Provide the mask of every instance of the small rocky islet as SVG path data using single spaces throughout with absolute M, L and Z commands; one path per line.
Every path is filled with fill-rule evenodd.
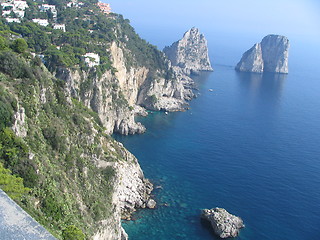
M 201 218 L 209 222 L 215 233 L 217 235 L 221 238 L 228 238 L 237 237 L 239 234 L 240 229 L 245 227 L 245 226 L 242 219 L 241 218 L 231 214 L 225 210 L 226 209 L 215 207 L 217 208 L 207 209 L 203 209 L 201 213 Z

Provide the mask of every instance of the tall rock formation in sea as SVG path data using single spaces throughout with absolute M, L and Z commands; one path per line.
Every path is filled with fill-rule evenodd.
M 261 43 L 257 43 L 250 49 L 244 53 L 240 61 L 236 66 L 236 70 L 240 71 L 249 72 L 254 72 L 258 73 L 267 72 L 284 73 L 288 73 L 288 64 L 289 44 L 289 40 L 285 36 L 275 35 L 269 35 L 264 37 Z
M 210 60 L 208 54 L 207 40 L 205 38 L 203 34 L 201 34 L 197 28 L 192 28 L 185 33 L 182 39 L 174 43 L 170 46 L 165 47 L 163 51 L 171 62 L 173 66 L 177 66 L 183 69 L 184 73 L 188 75 L 192 74 L 196 74 L 202 71 L 211 71 L 213 70 L 211 66 Z

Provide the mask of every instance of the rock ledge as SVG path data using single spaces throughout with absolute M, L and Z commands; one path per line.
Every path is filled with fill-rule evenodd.
M 222 208 L 215 208 L 211 209 L 203 209 L 202 212 L 201 217 L 206 220 L 210 222 L 213 229 L 215 233 L 216 234 L 221 238 L 225 238 L 234 237 L 238 236 L 239 232 L 240 229 L 244 227 L 244 224 L 241 218 L 236 216 L 229 213 L 224 209 Z

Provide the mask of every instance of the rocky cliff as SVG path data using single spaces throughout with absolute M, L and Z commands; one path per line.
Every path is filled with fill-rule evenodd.
M 211 71 L 213 70 L 211 66 L 208 54 L 207 40 L 205 38 L 203 34 L 201 34 L 197 28 L 192 28 L 184 34 L 182 39 L 174 43 L 170 47 L 165 47 L 163 51 L 171 62 L 173 66 L 177 66 L 184 70 L 187 75 L 200 73 L 198 71 Z
M 121 109 L 125 104 L 117 102 L 119 91 L 104 84 L 110 83 L 114 79 L 111 72 L 103 74 L 100 78 L 94 74 L 93 83 L 94 87 L 88 87 L 87 95 L 80 96 L 82 80 L 86 79 L 79 70 L 61 69 L 54 74 L 61 76 L 65 81 L 55 78 L 42 63 L 27 60 L 15 53 L 9 52 L 0 52 L 0 58 L 6 57 L 6 62 L 16 58 L 16 64 L 25 71 L 29 73 L 28 77 L 18 78 L 12 77 L 13 72 L 0 73 L 0 109 L 1 113 L 0 126 L 0 155 L 1 163 L 15 174 L 23 178 L 26 186 L 32 189 L 20 203 L 28 213 L 47 228 L 55 237 L 60 238 L 67 226 L 75 226 L 85 234 L 87 238 L 98 240 L 126 239 L 127 235 L 121 227 L 121 218 L 128 218 L 137 208 L 154 207 L 154 201 L 150 199 L 150 194 L 153 188 L 151 183 L 145 178 L 136 158 L 124 148 L 122 144 L 117 142 L 106 133 L 105 128 L 97 113 L 91 110 L 97 105 L 112 109 L 108 114 L 119 111 L 122 115 Z M 114 105 L 109 106 L 107 101 Z M 112 99 L 106 100 L 104 96 Z M 8 156 L 9 151 L 13 153 Z
M 240 61 L 236 66 L 236 70 L 240 71 L 261 73 L 265 71 L 266 72 L 284 73 L 288 73 L 288 61 L 289 45 L 289 41 L 286 37 L 277 35 L 268 35 L 259 43 L 255 44 L 251 49 L 244 53 Z
M 126 135 L 130 134 L 141 133 L 145 132 L 145 127 L 139 123 L 135 122 L 134 118 L 136 113 L 134 110 L 138 105 L 150 110 L 161 111 L 180 111 L 185 109 L 188 105 L 187 101 L 191 100 L 194 95 L 192 91 L 193 82 L 191 78 L 182 73 L 180 69 L 175 69 L 170 66 L 170 62 L 165 59 L 166 69 L 164 70 L 157 69 L 151 74 L 150 72 L 155 70 L 142 66 L 133 66 L 127 67 L 127 63 L 128 59 L 125 58 L 125 51 L 128 51 L 125 46 L 114 42 L 108 48 L 112 61 L 114 72 L 110 70 L 99 76 L 92 68 L 89 72 L 78 69 L 58 68 L 55 73 L 56 77 L 66 82 L 66 92 L 70 100 L 74 98 L 82 102 L 88 107 L 97 112 L 108 134 L 114 133 L 118 133 Z

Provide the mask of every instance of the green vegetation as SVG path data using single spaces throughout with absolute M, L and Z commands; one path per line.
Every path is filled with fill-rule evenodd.
M 21 38 L 14 40 L 11 47 L 15 52 L 19 53 L 23 53 L 27 50 L 28 46 L 26 41 L 22 38 Z
M 71 225 L 64 229 L 62 233 L 62 238 L 65 240 L 83 240 L 85 239 L 85 235 L 83 233 L 80 229 L 73 225 Z
M 46 72 L 37 58 L 28 61 L 16 53 L 10 51 L 0 52 L 0 55 L 4 53 L 18 65 L 24 66 L 31 73 L 27 75 L 21 74 L 16 75 L 9 67 L 2 66 L 0 77 L 0 150 L 1 176 L 0 187 L 19 201 L 24 193 L 23 199 L 20 203 L 34 218 L 42 224 L 57 237 L 68 239 L 65 230 L 68 226 L 73 225 L 82 231 L 86 237 L 91 236 L 96 230 L 98 220 L 107 219 L 112 215 L 112 206 L 111 202 L 114 172 L 113 168 L 98 169 L 92 161 L 94 157 L 102 160 L 117 159 L 122 157 L 120 149 L 118 153 L 110 152 L 105 143 L 113 145 L 112 139 L 104 134 L 101 122 L 97 114 L 75 99 L 70 104 L 66 99 L 63 82 L 52 77 L 50 73 Z M 26 124 L 28 135 L 23 138 L 17 137 L 9 127 L 13 124 L 14 114 L 22 106 L 25 110 Z M 40 103 L 40 90 L 46 88 L 46 103 Z M 83 239 L 81 234 L 76 239 Z M 22 186 L 22 178 L 26 188 Z M 21 79 L 14 77 L 19 75 Z M 9 179 L 11 184 L 7 185 Z M 11 171 L 15 176 L 10 175 Z
M 20 201 L 23 195 L 27 194 L 30 190 L 29 188 L 24 187 L 22 178 L 12 175 L 10 170 L 4 168 L 2 163 L 0 161 L 0 188 L 8 194 L 11 198 L 15 200 Z
M 153 75 L 163 71 L 164 76 L 167 76 L 168 67 L 162 52 L 155 47 L 139 37 L 130 24 L 129 20 L 125 19 L 120 15 L 112 13 L 107 16 L 99 11 L 95 3 L 98 1 L 84 1 L 85 5 L 80 8 L 66 8 L 67 1 L 61 0 L 50 0 L 48 4 L 55 4 L 58 12 L 58 15 L 56 20 L 49 16 L 51 11 L 45 13 L 39 11 L 38 5 L 43 3 L 39 3 L 32 1 L 27 1 L 30 7 L 26 12 L 26 20 L 21 23 L 7 23 L 4 21 L 0 21 L 0 31 L 11 31 L 22 36 L 26 41 L 27 45 L 22 42 L 21 38 L 14 40 L 16 42 L 11 46 L 16 52 L 21 53 L 25 51 L 27 46 L 36 53 L 45 55 L 46 63 L 50 71 L 54 71 L 59 67 L 73 67 L 77 66 L 83 69 L 87 69 L 82 56 L 87 52 L 94 52 L 100 55 L 101 62 L 98 68 L 99 72 L 103 73 L 107 70 L 113 70 L 109 53 L 107 50 L 112 42 L 116 42 L 124 51 L 126 58 L 126 62 L 128 69 L 132 66 L 144 66 L 150 69 L 150 74 Z M 44 27 L 30 21 L 32 18 L 44 18 L 48 19 L 51 25 Z M 66 24 L 67 31 L 55 30 L 50 26 L 56 23 Z M 7 47 L 0 37 L 0 50 Z M 0 32 L 0 36 L 4 34 Z

